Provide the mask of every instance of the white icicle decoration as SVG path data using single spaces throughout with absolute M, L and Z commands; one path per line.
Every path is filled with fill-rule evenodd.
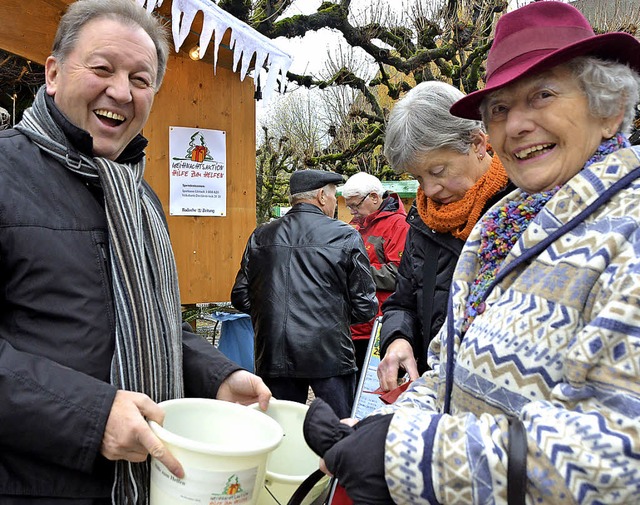
M 194 19 L 198 11 L 202 11 L 204 20 L 199 42 L 199 57 L 202 59 L 212 38 L 214 46 L 213 65 L 215 74 L 219 47 L 227 29 L 231 29 L 230 47 L 233 52 L 233 72 L 237 71 L 241 59 L 240 78 L 242 82 L 248 71 L 250 61 L 255 53 L 255 67 L 257 76 L 263 67 L 267 67 L 267 81 L 262 89 L 265 102 L 275 86 L 280 75 L 282 87 L 286 81 L 286 74 L 292 62 L 292 57 L 276 46 L 271 39 L 264 36 L 240 20 L 220 8 L 210 0 L 172 0 L 172 33 L 176 52 L 179 51 L 190 31 Z M 150 11 L 161 6 L 164 0 L 136 0 L 138 4 Z

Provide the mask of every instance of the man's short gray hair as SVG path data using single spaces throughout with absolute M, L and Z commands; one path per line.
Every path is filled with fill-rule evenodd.
M 485 131 L 481 121 L 471 120 L 457 117 L 450 114 L 449 109 L 451 105 L 464 96 L 462 92 L 447 83 L 436 81 L 427 81 L 417 85 L 394 105 L 387 122 L 384 149 L 384 153 L 392 168 L 398 173 L 406 171 L 428 152 L 442 148 L 450 149 L 467 155 L 477 134 Z
M 289 196 L 289 202 L 292 206 L 301 201 L 315 199 L 317 194 L 321 189 L 325 189 L 327 186 L 309 191 L 294 194 Z
M 156 91 L 160 88 L 166 69 L 169 51 L 169 44 L 168 33 L 161 21 L 155 16 L 136 4 L 134 0 L 75 0 L 67 9 L 60 21 L 55 37 L 52 50 L 52 55 L 62 62 L 74 49 L 81 30 L 88 22 L 101 18 L 112 19 L 130 26 L 139 26 L 150 36 L 156 48 L 158 63 L 158 69 L 154 85 Z
M 375 193 L 382 196 L 384 192 L 383 186 L 380 180 L 376 177 L 365 172 L 358 172 L 350 177 L 342 187 L 342 195 L 345 199 L 356 196 L 363 197 L 371 193 Z

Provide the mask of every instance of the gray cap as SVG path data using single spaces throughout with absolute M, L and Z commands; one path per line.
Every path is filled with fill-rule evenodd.
M 293 195 L 322 188 L 323 187 L 328 184 L 339 184 L 344 182 L 343 177 L 339 174 L 327 171 L 306 169 L 294 172 L 290 178 L 290 194 Z

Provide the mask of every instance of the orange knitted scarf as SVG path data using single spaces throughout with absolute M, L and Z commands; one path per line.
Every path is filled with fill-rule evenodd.
M 508 178 L 503 166 L 498 157 L 494 155 L 490 167 L 485 173 L 465 194 L 461 200 L 447 204 L 440 204 L 427 197 L 421 188 L 418 188 L 416 201 L 419 214 L 427 226 L 441 233 L 450 233 L 455 237 L 463 240 L 467 239 L 473 227 L 480 218 L 489 199 L 508 184 Z

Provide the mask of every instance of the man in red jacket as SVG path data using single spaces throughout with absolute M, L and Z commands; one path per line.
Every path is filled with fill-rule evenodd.
M 378 178 L 365 172 L 360 172 L 350 177 L 342 188 L 342 194 L 353 218 L 350 223 L 359 231 L 364 241 L 371 265 L 371 272 L 376 285 L 376 294 L 380 306 L 395 289 L 396 276 L 404 248 L 409 225 L 406 221 L 406 212 L 402 202 L 396 193 L 388 194 Z M 358 367 L 358 381 L 361 374 L 368 346 L 368 342 L 373 325 L 373 321 L 352 325 L 351 329 L 356 353 L 356 363 Z M 382 315 L 379 307 L 378 315 Z

